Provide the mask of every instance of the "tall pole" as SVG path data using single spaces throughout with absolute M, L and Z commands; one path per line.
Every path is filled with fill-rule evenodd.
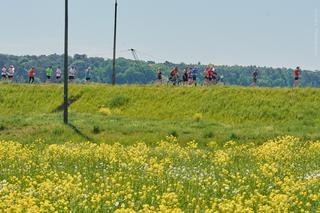
M 115 85 L 116 83 L 116 74 L 115 70 L 116 64 L 116 43 L 117 27 L 117 9 L 118 5 L 117 0 L 115 0 L 115 11 L 114 28 L 114 41 L 113 54 L 113 58 L 112 75 L 112 85 Z
M 64 46 L 64 123 L 67 124 L 68 124 L 68 0 L 65 0 L 65 37 L 64 41 L 65 45 Z

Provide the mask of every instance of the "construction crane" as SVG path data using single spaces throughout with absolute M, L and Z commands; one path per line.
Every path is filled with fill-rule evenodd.
M 130 49 L 129 50 L 133 56 L 133 57 L 135 60 L 136 61 L 140 61 L 138 57 L 137 53 L 135 49 L 132 48 Z
M 131 52 L 131 53 L 135 61 L 137 67 L 144 76 L 144 80 L 146 84 L 147 82 L 147 74 L 142 67 L 142 64 L 137 54 L 137 51 L 134 49 L 132 48 L 128 50 Z
M 139 58 L 136 50 L 132 48 L 127 51 L 130 51 L 135 61 L 137 67 L 140 72 L 144 74 L 144 79 L 147 84 L 147 74 L 142 67 L 142 62 Z M 170 71 L 171 67 L 170 69 L 171 63 L 167 61 L 163 64 L 167 67 L 165 68 Z M 161 59 L 155 57 L 149 54 L 144 53 L 144 55 L 148 55 L 150 57 L 155 58 L 161 60 Z M 139 52 L 140 54 L 140 51 Z M 168 63 L 170 64 L 167 64 Z

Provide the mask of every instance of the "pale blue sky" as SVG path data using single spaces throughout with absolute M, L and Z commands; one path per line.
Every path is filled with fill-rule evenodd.
M 118 56 L 133 58 L 126 50 L 135 47 L 141 60 L 148 60 L 193 63 L 199 62 L 232 65 L 257 65 L 279 67 L 294 67 L 298 65 L 305 69 L 320 70 L 320 58 L 319 35 L 320 22 L 316 27 L 316 10 L 320 11 L 320 0 L 315 0 L 152 0 L 119 0 L 119 7 Z M 0 14 L 1 28 L 0 52 L 17 55 L 63 53 L 63 15 L 64 0 L 0 0 L 2 10 Z M 112 57 L 114 0 L 70 0 L 70 53 L 85 53 L 91 56 Z

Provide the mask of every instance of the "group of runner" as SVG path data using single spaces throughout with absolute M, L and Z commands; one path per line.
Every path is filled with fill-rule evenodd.
M 46 77 L 46 82 L 48 83 L 52 81 L 54 77 L 56 81 L 56 82 L 60 83 L 62 75 L 62 71 L 60 66 L 59 65 L 56 69 L 54 73 L 53 68 L 53 66 L 49 66 L 45 69 Z M 13 81 L 14 77 L 15 69 L 13 65 L 10 65 L 8 68 L 4 65 L 2 68 L 1 73 L 1 77 L 3 81 Z M 27 75 L 29 79 L 28 81 L 30 84 L 34 83 L 36 74 L 36 69 L 33 65 L 27 72 Z M 71 83 L 75 80 L 77 71 L 75 67 L 71 66 L 68 71 L 68 78 Z M 87 83 L 91 82 L 92 69 L 93 68 L 89 67 L 85 70 L 85 78 Z
M 172 67 L 169 78 L 168 83 L 172 83 L 173 85 L 177 85 L 181 83 L 184 85 L 197 85 L 197 81 L 198 73 L 199 72 L 198 68 L 186 67 L 183 72 L 182 75 L 182 80 L 180 79 L 180 75 L 179 68 L 177 67 Z M 205 69 L 203 73 L 204 81 L 204 85 L 214 85 L 219 83 L 224 84 L 224 79 L 223 75 L 219 76 L 213 64 L 209 64 Z M 293 73 L 294 77 L 294 82 L 293 87 L 299 87 L 299 83 L 301 72 L 300 66 L 295 68 Z M 252 76 L 252 82 L 251 86 L 254 87 L 258 86 L 257 85 L 258 77 L 258 69 L 254 69 L 251 74 Z M 157 80 L 160 84 L 164 83 L 163 79 L 162 70 L 160 67 L 157 71 Z
M 216 71 L 215 67 L 213 66 L 215 65 L 209 64 L 206 68 L 204 72 L 205 85 L 217 84 L 219 80 L 220 81 L 223 83 L 223 76 L 220 77 Z
M 29 82 L 30 84 L 34 83 L 36 72 L 35 68 L 33 65 L 32 67 L 27 73 L 29 78 Z M 53 68 L 52 66 L 48 66 L 45 70 L 46 76 L 46 82 L 50 82 L 52 80 L 53 72 Z M 55 75 L 56 81 L 60 82 L 58 81 L 60 81 L 62 72 L 60 66 L 58 66 L 55 72 Z
M 181 83 L 184 85 L 197 85 L 197 80 L 199 73 L 199 69 L 195 67 L 194 68 L 190 67 L 186 67 L 183 72 L 182 75 L 182 79 L 180 79 L 181 73 L 180 75 L 179 68 L 174 66 L 171 70 L 168 83 L 173 83 L 171 84 L 176 85 Z M 206 67 L 206 68 L 203 74 L 205 81 L 204 79 L 204 84 L 207 85 L 217 84 L 219 82 L 223 83 L 223 76 L 219 76 L 214 67 L 214 65 L 210 64 Z M 157 79 L 162 85 L 163 81 L 162 71 L 160 67 L 157 72 Z
M 169 78 L 169 82 L 175 85 L 182 83 L 184 85 L 197 85 L 197 78 L 199 73 L 199 69 L 195 67 L 194 68 L 190 67 L 186 67 L 183 71 L 182 76 L 182 80 L 180 77 L 181 75 L 178 67 L 173 67 L 171 70 Z M 215 70 L 214 65 L 211 64 L 210 63 L 204 71 L 205 85 L 216 84 L 220 81 L 223 82 L 223 76 L 220 77 Z M 162 71 L 160 67 L 157 72 L 157 79 L 162 85 L 163 81 Z
M 15 71 L 15 67 L 12 65 L 11 65 L 8 67 L 4 65 L 1 70 L 1 76 L 3 80 L 7 80 L 12 81 L 14 76 Z
M 197 81 L 199 69 L 195 67 L 193 68 L 188 66 L 184 70 L 182 74 L 182 79 L 180 79 L 181 74 L 178 67 L 173 67 L 171 70 L 168 83 L 169 82 L 175 85 L 179 84 L 188 85 L 197 85 Z M 212 85 L 216 84 L 220 82 L 224 85 L 224 80 L 223 76 L 219 76 L 213 64 L 209 64 L 205 69 L 203 73 L 204 79 L 204 85 Z M 54 72 L 52 66 L 48 66 L 45 70 L 46 76 L 46 82 L 50 82 L 54 78 L 53 75 L 55 75 L 56 82 L 61 82 L 62 71 L 59 65 Z M 1 71 L 2 80 L 7 81 L 13 81 L 14 76 L 15 72 L 15 68 L 12 64 L 8 67 L 4 65 Z M 299 87 L 299 83 L 301 72 L 300 66 L 295 68 L 293 73 L 294 77 L 294 82 L 293 87 Z M 34 83 L 36 74 L 36 70 L 33 65 L 30 70 L 27 71 L 27 76 L 28 74 L 30 84 Z M 77 71 L 75 67 L 71 66 L 68 71 L 68 78 L 70 82 L 73 82 L 75 79 Z M 256 87 L 258 79 L 258 69 L 254 69 L 252 73 L 252 82 L 251 86 Z M 91 83 L 92 68 L 88 67 L 85 71 L 85 79 L 87 83 Z M 162 70 L 160 67 L 157 71 L 157 80 L 163 85 L 163 79 Z

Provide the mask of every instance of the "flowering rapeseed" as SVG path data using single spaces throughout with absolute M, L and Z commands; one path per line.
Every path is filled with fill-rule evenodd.
M 176 137 L 171 136 L 152 147 L 142 143 L 131 146 L 86 143 L 71 143 L 46 145 L 43 141 L 39 140 L 29 146 L 10 141 L 0 141 L 0 212 L 139 212 L 143 213 L 154 212 L 287 212 L 320 212 L 320 142 L 315 141 L 303 142 L 293 137 L 283 137 L 269 141 L 259 146 L 252 144 L 238 144 L 232 141 L 223 146 L 213 142 L 208 144 L 208 148 L 200 148 L 194 140 L 185 146 L 178 145 Z

